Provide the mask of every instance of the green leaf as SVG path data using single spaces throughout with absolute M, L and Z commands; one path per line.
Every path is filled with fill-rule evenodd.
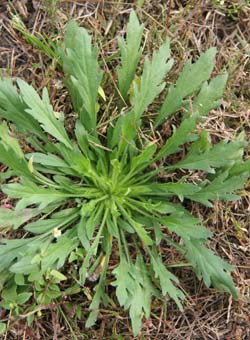
M 132 324 L 133 332 L 134 336 L 138 335 L 141 328 L 141 322 L 143 314 L 145 313 L 145 317 L 148 318 L 150 317 L 150 311 L 151 301 L 152 295 L 155 295 L 155 290 L 147 274 L 147 270 L 143 261 L 141 255 L 138 255 L 135 265 L 131 267 L 131 275 L 133 276 L 134 280 L 133 294 L 131 294 L 125 305 L 125 308 L 129 308 L 129 313 Z
M 4 334 L 6 330 L 6 324 L 2 322 L 0 322 L 0 334 Z
M 214 254 L 211 250 L 206 248 L 199 240 L 190 239 L 185 241 L 185 245 L 187 249 L 186 258 L 191 262 L 198 277 L 199 278 L 203 278 L 204 282 L 207 287 L 213 286 L 220 291 L 224 291 L 232 293 L 233 298 L 237 299 L 237 292 L 234 285 L 233 281 L 229 273 L 233 269 L 230 265 Z
M 133 10 L 130 14 L 129 22 L 127 26 L 126 35 L 126 39 L 119 37 L 118 39 L 118 43 L 121 53 L 121 65 L 117 69 L 119 90 L 125 102 L 127 102 L 128 98 L 128 92 L 131 84 L 135 76 L 136 68 L 140 59 L 142 53 L 142 49 L 140 48 L 144 25 L 140 25 L 135 12 Z
M 60 202 L 66 199 L 70 194 L 63 193 L 57 190 L 46 188 L 41 187 L 30 181 L 23 181 L 22 184 L 7 184 L 2 186 L 2 191 L 12 198 L 18 198 L 20 199 L 17 204 L 16 207 L 17 210 L 21 210 L 32 204 L 36 204 L 40 210 L 44 209 L 45 207 L 54 202 Z
M 86 228 L 86 234 L 89 240 L 91 240 L 93 237 L 94 232 L 100 222 L 102 217 L 103 208 L 102 204 L 101 206 L 97 206 L 94 210 L 92 207 L 92 212 L 90 215 L 88 219 L 86 219 L 85 230 Z
M 46 88 L 43 89 L 42 100 L 40 97 L 31 85 L 29 85 L 21 79 L 18 79 L 18 85 L 20 89 L 20 92 L 24 101 L 28 107 L 25 111 L 39 122 L 44 130 L 50 134 L 63 144 L 70 149 L 72 149 L 72 144 L 68 136 L 61 120 L 57 119 L 52 107 L 50 104 L 48 93 Z
M 171 68 L 173 64 L 173 60 L 166 62 L 169 58 L 170 54 L 170 40 L 166 38 L 166 41 L 160 46 L 159 50 L 153 53 L 151 62 L 148 57 L 146 57 L 142 75 L 139 84 L 134 84 L 134 103 L 133 112 L 135 113 L 136 121 L 140 118 L 144 111 L 160 93 L 161 93 L 165 86 L 165 84 L 163 81 L 166 75 Z
M 133 276 L 131 276 L 132 269 L 131 264 L 129 264 L 125 259 L 123 255 L 120 259 L 120 262 L 118 266 L 112 272 L 116 279 L 112 284 L 112 285 L 116 287 L 116 295 L 118 299 L 120 305 L 123 306 L 125 305 L 131 295 L 133 295 L 134 291 L 134 280 Z
M 16 302 L 21 305 L 28 301 L 32 295 L 32 293 L 24 292 L 17 295 L 17 297 Z
M 32 153 L 26 154 L 26 156 L 29 160 L 31 158 L 33 159 L 33 163 L 38 163 L 42 165 L 56 167 L 62 168 L 63 167 L 69 168 L 70 166 L 69 164 L 62 159 L 55 155 L 51 154 L 45 154 L 37 152 L 36 153 Z
M 236 176 L 229 177 L 227 172 L 222 173 L 217 176 L 209 183 L 203 186 L 200 191 L 194 193 L 190 195 L 186 195 L 187 198 L 197 201 L 207 206 L 211 207 L 212 205 L 210 201 L 215 200 L 233 201 L 238 199 L 241 197 L 233 193 L 243 187 L 246 180 L 249 176 L 249 172 L 244 173 Z
M 243 152 L 244 146 L 246 146 L 246 142 L 239 140 L 234 141 L 230 142 L 224 140 L 210 148 L 210 149 L 203 152 L 203 150 L 199 150 L 200 142 L 202 142 L 202 139 L 207 137 L 202 133 L 198 142 L 193 143 L 188 153 L 184 159 L 174 165 L 167 166 L 166 169 L 171 170 L 179 168 L 193 170 L 202 170 L 211 173 L 215 172 L 214 168 L 226 167 L 230 167 L 240 160 L 241 160 Z
M 228 75 L 227 74 L 223 74 L 218 76 L 213 79 L 208 83 L 204 82 L 198 95 L 196 96 L 194 101 L 192 105 L 192 108 L 194 112 L 199 112 L 199 116 L 204 116 L 208 114 L 210 110 L 211 110 L 218 107 L 222 103 L 221 98 L 223 94 L 226 82 L 227 82 Z
M 70 253 L 76 248 L 78 244 L 78 240 L 76 239 L 71 239 L 65 235 L 62 235 L 58 238 L 56 243 L 51 243 L 44 252 L 43 254 L 43 258 L 41 260 L 41 267 L 43 271 L 54 268 L 54 269 L 58 269 L 62 267 Z
M 133 91 L 134 93 L 133 107 L 131 111 L 122 116 L 117 121 L 114 130 L 110 129 L 109 144 L 113 148 L 120 140 L 119 147 L 121 153 L 126 145 L 132 142 L 140 125 L 140 119 L 144 111 L 160 93 L 161 93 L 165 86 L 164 79 L 167 73 L 172 66 L 174 60 L 167 61 L 170 55 L 170 43 L 169 39 L 167 39 L 160 47 L 158 51 L 154 52 L 151 61 L 146 56 L 142 75 L 139 83 L 134 85 Z
M 90 149 L 90 144 L 89 139 L 90 141 L 90 136 L 82 124 L 79 119 L 78 119 L 76 123 L 75 132 L 76 138 L 78 143 L 81 150 L 84 155 L 85 156 L 91 160 L 95 160 L 96 158 L 94 154 Z
M 28 223 L 30 224 L 25 225 L 24 229 L 35 234 L 41 234 L 46 233 L 51 231 L 52 232 L 54 228 L 58 229 L 70 225 L 74 222 L 79 218 L 79 209 L 75 208 L 71 208 L 69 209 L 61 210 L 60 212 L 61 216 L 57 214 L 54 214 L 49 217 L 51 218 L 45 219 L 40 219 L 34 222 Z M 62 214 L 65 212 L 67 215 Z
M 187 213 L 186 213 L 179 216 L 168 216 L 160 218 L 159 221 L 166 226 L 166 228 L 175 233 L 184 239 L 200 239 L 204 240 L 212 236 L 212 234 L 208 229 L 203 226 L 200 225 L 200 220 Z
M 167 118 L 182 107 L 183 103 L 183 99 L 194 94 L 201 87 L 202 83 L 208 80 L 214 67 L 214 60 L 216 52 L 216 48 L 211 48 L 201 55 L 197 62 L 192 64 L 190 60 L 186 63 L 182 71 L 179 76 L 175 85 L 171 85 L 168 91 L 167 96 L 162 106 L 159 114 L 155 122 L 155 128 L 160 124 Z
M 32 218 L 36 216 L 40 213 L 40 209 L 25 209 L 16 211 L 11 209 L 4 208 L 0 208 L 0 223 L 1 227 L 12 227 L 15 229 L 19 228 L 20 226 Z
M 146 245 L 151 245 L 153 244 L 153 240 L 149 237 L 147 232 L 146 231 L 144 227 L 145 226 L 135 221 L 130 220 L 130 223 L 140 238 L 142 242 Z
M 26 239 L 15 239 L 13 240 L 1 239 L 0 244 L 0 256 L 1 260 L 0 265 L 0 272 L 2 273 L 5 269 L 9 269 L 14 260 L 18 258 L 21 254 L 25 253 L 29 244 L 31 244 L 34 249 L 35 252 L 37 250 L 36 245 L 35 238 L 28 238 Z
M 191 115 L 184 119 L 179 127 L 180 128 L 175 129 L 172 136 L 168 138 L 165 144 L 156 155 L 155 160 L 158 160 L 162 158 L 162 157 L 166 157 L 170 155 L 179 151 L 179 146 L 183 145 L 185 143 L 189 140 L 191 132 L 193 132 L 196 126 L 198 119 L 198 115 Z
M 132 158 L 131 163 L 130 169 L 130 173 L 134 174 L 139 172 L 146 168 L 146 167 L 152 163 L 152 157 L 156 150 L 156 145 L 151 143 L 147 144 L 144 149 L 140 151 L 139 155 Z
M 177 182 L 159 183 L 152 184 L 146 187 L 152 191 L 148 194 L 155 195 L 159 195 L 163 197 L 171 197 L 174 195 L 178 196 L 178 197 L 182 202 L 186 197 L 190 197 L 201 190 L 201 189 L 198 185 L 194 185 L 190 183 L 184 183 L 182 180 Z
M 9 121 L 13 122 L 18 131 L 22 133 L 33 133 L 40 137 L 43 140 L 48 140 L 39 125 L 37 121 L 26 113 L 27 105 L 23 101 L 20 95 L 19 95 L 15 86 L 13 86 L 11 79 L 0 79 L 0 116 Z
M 57 284 L 50 284 L 47 289 L 43 291 L 38 295 L 36 299 L 39 304 L 41 305 L 45 304 L 46 305 L 50 304 L 51 302 L 60 297 L 62 297 L 62 293 L 60 290 L 60 289 Z
M 91 311 L 86 322 L 85 326 L 86 328 L 90 327 L 94 325 L 97 319 L 99 312 L 99 306 L 102 300 L 107 300 L 106 294 L 104 291 L 104 289 L 102 283 L 99 283 L 95 288 L 95 293 L 92 301 L 89 307 Z
M 25 278 L 23 274 L 15 274 L 14 281 L 15 279 L 15 283 L 19 286 L 21 286 L 25 285 Z
M 180 300 L 183 300 L 185 297 L 181 290 L 174 286 L 175 285 L 171 282 L 175 282 L 178 283 L 179 282 L 176 276 L 175 276 L 165 268 L 164 264 L 163 264 L 161 259 L 157 253 L 156 249 L 154 249 L 151 253 L 151 260 L 152 264 L 155 274 L 156 278 L 159 278 L 160 282 L 161 289 L 164 296 L 167 294 L 175 301 L 180 310 L 183 310 L 182 304 L 181 304 Z
M 100 265 L 101 267 L 101 272 L 99 282 L 94 289 L 95 290 L 95 294 L 92 301 L 90 305 L 91 312 L 86 322 L 86 327 L 88 327 L 92 326 L 95 322 L 99 313 L 99 306 L 101 302 L 101 300 L 104 304 L 106 306 L 108 302 L 108 297 L 106 293 L 105 292 L 105 286 L 106 274 L 109 260 L 111 252 L 111 245 L 109 239 L 108 242 L 104 245 L 105 253 L 107 255 L 104 256 Z
M 237 175 L 241 175 L 245 173 L 246 173 L 250 174 L 250 160 L 246 160 L 245 162 L 240 162 L 236 163 L 233 167 L 229 169 L 229 176 L 232 177 Z
M 61 57 L 63 62 L 63 68 L 65 73 L 71 77 L 66 82 L 69 89 L 73 102 L 75 111 L 80 115 L 80 121 L 88 132 L 96 132 L 96 103 L 98 92 L 102 77 L 102 73 L 97 62 L 98 50 L 96 46 L 93 47 L 91 43 L 91 38 L 85 29 L 78 26 L 76 22 L 72 21 L 68 24 L 64 42 L 66 51 L 61 53 Z
M 40 269 L 37 263 L 34 263 L 32 262 L 34 257 L 35 252 L 34 251 L 33 255 L 26 255 L 25 257 L 21 257 L 8 269 L 13 273 L 18 274 L 29 275 L 30 273 L 34 273 L 39 272 Z M 28 248 L 26 248 L 23 254 L 25 254 Z
M 17 139 L 14 138 L 10 136 L 7 124 L 8 123 L 4 122 L 0 125 L 0 162 L 6 165 L 18 175 L 23 175 L 29 178 L 31 177 L 32 179 L 32 175 L 28 167 L 28 165 L 24 158 L 24 155 L 18 142 Z M 14 157 L 12 156 L 15 155 Z
M 13 157 L 12 150 L 7 147 L 0 142 L 0 163 L 4 164 L 7 166 L 12 170 L 13 170 L 14 174 L 20 176 L 24 176 L 28 178 L 32 178 L 33 176 L 31 172 L 28 167 L 27 162 L 22 158 Z
M 56 56 L 59 68 L 65 72 L 65 83 L 72 100 L 64 108 L 67 115 L 67 134 L 62 112 L 54 112 L 46 88 L 40 98 L 33 87 L 19 79 L 19 91 L 9 80 L 0 80 L 0 142 L 0 161 L 3 165 L 0 180 L 5 183 L 0 189 L 14 205 L 13 209 L 0 208 L 0 222 L 4 234 L 12 228 L 22 227 L 21 233 L 8 233 L 7 239 L 0 238 L 0 283 L 1 307 L 19 315 L 34 293 L 34 310 L 38 305 L 51 305 L 68 293 L 67 285 L 58 284 L 67 279 L 65 268 L 78 283 L 71 293 L 83 290 L 90 303 L 90 313 L 85 326 L 90 327 L 97 321 L 101 303 L 106 307 L 110 304 L 108 283 L 115 286 L 117 299 L 120 305 L 129 310 L 134 336 L 139 334 L 143 317 L 150 318 L 151 298 L 165 296 L 174 300 L 181 310 L 184 296 L 176 276 L 163 263 L 164 254 L 159 254 L 163 242 L 177 250 L 193 267 L 198 277 L 204 279 L 205 284 L 229 292 L 236 298 L 237 294 L 230 273 L 232 268 L 205 246 L 213 234 L 202 225 L 202 220 L 195 218 L 184 206 L 191 207 L 187 199 L 211 206 L 214 199 L 234 200 L 240 197 L 236 194 L 243 186 L 250 173 L 250 160 L 243 162 L 244 147 L 248 145 L 242 132 L 231 143 L 226 140 L 215 145 L 211 145 L 209 133 L 195 128 L 198 122 L 203 120 L 210 110 L 221 104 L 221 98 L 227 78 L 226 74 L 220 75 L 209 81 L 214 64 L 215 48 L 202 54 L 196 63 L 187 62 L 175 84 L 170 85 L 166 96 L 162 93 L 165 87 L 166 76 L 172 65 L 169 38 L 137 68 L 142 53 L 141 42 L 143 27 L 132 11 L 127 28 L 126 37 L 118 39 L 121 55 L 114 53 L 101 62 L 107 75 L 108 67 L 118 84 L 113 94 L 111 86 L 106 90 L 101 83 L 103 73 L 98 64 L 99 53 L 97 47 L 93 45 L 87 31 L 72 21 L 68 24 L 66 36 L 62 45 L 52 51 L 46 50 L 44 41 L 40 44 L 38 39 L 31 42 L 50 56 Z M 161 131 L 155 131 L 150 118 L 158 111 L 159 115 L 155 122 L 155 127 L 178 110 L 177 126 L 172 126 L 173 134 L 162 144 Z M 113 255 L 116 269 L 111 269 L 114 279 L 111 283 L 108 263 Z M 28 237 L 28 233 L 35 233 L 36 237 Z M 53 106 L 57 108 L 60 103 L 56 100 Z M 174 171 L 180 168 L 188 171 Z
M 23 158 L 24 155 L 17 140 L 17 139 L 14 138 L 10 136 L 8 127 L 6 122 L 3 122 L 0 126 L 0 137 L 5 146 L 13 151 L 17 158 Z
M 60 282 L 64 280 L 67 280 L 67 277 L 58 271 L 54 269 L 52 271 L 51 269 L 50 275 L 57 279 L 59 283 Z

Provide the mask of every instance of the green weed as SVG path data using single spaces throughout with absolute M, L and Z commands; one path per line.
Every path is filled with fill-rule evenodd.
M 212 208 L 214 200 L 235 200 L 240 197 L 234 193 L 242 188 L 249 175 L 250 162 L 242 160 L 245 144 L 243 132 L 232 141 L 224 140 L 213 146 L 206 131 L 196 132 L 196 126 L 210 111 L 221 104 L 221 98 L 227 79 L 227 74 L 221 74 L 209 81 L 214 65 L 215 48 L 208 49 L 194 64 L 188 60 L 175 83 L 170 86 L 150 129 L 146 113 L 149 107 L 164 90 L 166 76 L 173 64 L 170 54 L 170 42 L 168 38 L 151 57 L 146 57 L 141 75 L 136 73 L 142 54 L 141 42 L 143 33 L 143 25 L 139 24 L 136 14 L 132 11 L 127 28 L 126 38 L 118 38 L 120 56 L 117 69 L 117 91 L 113 94 L 120 114 L 105 122 L 107 132 L 100 134 L 98 127 L 101 118 L 101 103 L 105 98 L 102 82 L 103 73 L 98 63 L 98 47 L 91 44 L 91 38 L 85 29 L 81 28 L 73 21 L 69 23 L 63 45 L 57 51 L 65 76 L 64 81 L 72 100 L 73 110 L 78 116 L 74 131 L 75 138 L 70 138 L 64 126 L 64 114 L 53 110 L 47 89 L 39 96 L 33 87 L 22 80 L 17 78 L 17 86 L 9 79 L 1 79 L 0 84 L 0 115 L 3 119 L 0 129 L 0 161 L 9 168 L 9 183 L 1 186 L 3 193 L 16 202 L 15 207 L 11 209 L 4 207 L 0 208 L 0 222 L 3 230 L 20 229 L 22 237 L 15 239 L 2 238 L 0 249 L 0 281 L 2 292 L 2 307 L 18 315 L 23 304 L 32 299 L 35 305 L 46 305 L 62 296 L 63 283 L 72 278 L 79 283 L 75 286 L 77 294 L 89 282 L 94 283 L 94 292 L 86 327 L 94 325 L 98 317 L 100 303 L 108 306 L 107 284 L 115 286 L 117 299 L 120 305 L 129 310 L 134 336 L 139 333 L 143 316 L 149 319 L 152 296 L 170 296 L 182 310 L 184 295 L 177 278 L 164 264 L 160 245 L 164 242 L 177 249 L 193 268 L 199 279 L 203 279 L 206 286 L 231 293 L 237 299 L 237 293 L 230 274 L 232 267 L 214 254 L 207 246 L 212 233 L 183 206 L 183 201 L 191 200 Z M 158 148 L 153 132 L 177 112 L 181 113 L 182 121 L 178 127 L 174 126 L 172 135 Z M 189 176 L 183 176 L 180 180 L 163 182 L 158 175 L 162 173 L 170 174 L 180 169 L 203 173 L 198 182 L 190 181 Z M 25 153 L 11 131 L 24 135 L 33 152 Z M 180 151 L 185 144 L 187 149 L 185 156 L 174 162 L 172 156 Z M 117 261 L 117 266 L 110 272 L 108 266 L 111 257 Z M 175 242 L 169 234 L 178 236 L 183 242 Z M 68 275 L 66 269 L 72 264 L 74 269 Z M 114 278 L 107 281 L 107 273 Z

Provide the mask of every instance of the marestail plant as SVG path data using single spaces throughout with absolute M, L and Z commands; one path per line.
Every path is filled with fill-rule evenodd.
M 33 86 L 20 79 L 14 83 L 9 79 L 3 78 L 0 82 L 0 162 L 6 166 L 1 176 L 1 191 L 11 200 L 13 208 L 0 208 L 1 239 L 0 244 L 0 282 L 2 293 L 1 307 L 18 311 L 21 306 L 31 300 L 35 305 L 47 304 L 62 296 L 63 285 L 61 281 L 73 278 L 75 284 L 71 291 L 68 287 L 64 294 L 80 293 L 86 285 L 94 288 L 86 326 L 90 327 L 96 322 L 100 304 L 109 305 L 108 285 L 114 287 L 119 305 L 129 310 L 134 336 L 139 333 L 143 316 L 149 318 L 152 297 L 166 296 L 174 300 L 181 310 L 184 296 L 177 277 L 169 270 L 162 251 L 161 244 L 176 248 L 206 286 L 230 293 L 237 299 L 237 292 L 230 274 L 232 267 L 211 251 L 207 246 L 212 234 L 198 218 L 192 216 L 182 203 L 191 200 L 212 208 L 214 200 L 232 201 L 240 198 L 235 192 L 242 188 L 249 175 L 250 162 L 242 160 L 245 144 L 243 131 L 233 141 L 223 140 L 213 146 L 206 131 L 197 132 L 196 126 L 210 111 L 221 105 L 221 98 L 227 79 L 227 74 L 223 73 L 209 80 L 213 69 L 216 49 L 211 48 L 201 55 L 196 62 L 187 61 L 175 84 L 171 84 L 165 91 L 167 75 L 173 64 L 170 54 L 170 42 L 168 38 L 151 57 L 146 56 L 142 68 L 137 69 L 142 56 L 143 25 L 139 23 L 136 14 L 132 11 L 128 24 L 125 38 L 118 38 L 120 55 L 117 59 L 116 76 L 117 80 L 113 102 L 117 109 L 117 114 L 103 114 L 101 109 L 105 96 L 102 82 L 103 72 L 98 63 L 98 48 L 92 44 L 90 35 L 74 21 L 69 22 L 63 44 L 58 50 L 58 60 L 65 75 L 64 82 L 72 101 L 72 111 L 77 118 L 73 131 L 66 132 L 63 112 L 55 112 L 49 98 L 48 90 L 44 88 L 40 97 Z M 172 127 L 172 135 L 159 147 L 155 132 L 161 124 L 167 122 L 177 111 L 181 119 L 179 125 Z M 174 181 L 171 175 L 181 168 L 186 175 Z M 22 147 L 16 136 L 25 139 L 27 147 Z M 109 264 L 111 256 L 117 265 L 110 270 Z M 189 175 L 195 172 L 200 175 L 191 179 Z M 148 115 L 148 107 L 156 101 Z M 160 173 L 166 174 L 164 182 Z

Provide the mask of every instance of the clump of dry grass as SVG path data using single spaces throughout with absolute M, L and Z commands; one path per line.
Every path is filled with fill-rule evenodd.
M 249 140 L 250 92 L 249 88 L 250 78 L 250 5 L 245 1 L 225 1 L 223 5 L 216 1 L 170 1 L 164 2 L 145 1 L 137 13 L 146 24 L 145 38 L 149 52 L 158 45 L 164 36 L 169 35 L 173 43 L 173 55 L 177 62 L 168 81 L 174 80 L 180 69 L 188 57 L 195 57 L 201 52 L 212 46 L 217 46 L 216 74 L 225 67 L 229 74 L 229 79 L 223 105 L 220 109 L 211 113 L 205 123 L 198 128 L 207 130 L 215 141 L 225 138 L 234 139 L 235 133 L 244 129 Z M 152 318 L 145 323 L 140 339 L 197 340 L 246 340 L 250 339 L 249 323 L 250 319 L 250 239 L 249 228 L 250 204 L 249 183 L 247 183 L 240 201 L 230 204 L 219 203 L 212 209 L 203 207 L 194 203 L 189 207 L 192 213 L 203 218 L 215 234 L 212 244 L 214 250 L 220 250 L 220 255 L 235 266 L 234 279 L 240 293 L 239 301 L 232 301 L 230 297 L 205 288 L 202 283 L 198 282 L 188 267 L 175 268 L 180 278 L 188 298 L 184 312 L 180 312 L 172 302 L 155 300 L 152 307 Z M 0 66 L 2 73 L 23 78 L 39 87 L 48 86 L 52 89 L 52 98 L 59 110 L 63 109 L 66 114 L 70 112 L 70 108 L 66 93 L 59 81 L 60 71 L 52 61 L 30 45 L 11 25 L 12 15 L 19 15 L 31 33 L 48 33 L 53 41 L 61 38 L 68 20 L 73 17 L 80 23 L 92 31 L 101 48 L 103 59 L 111 58 L 108 62 L 112 68 L 112 55 L 117 52 L 116 36 L 123 33 L 130 9 L 135 7 L 135 2 L 89 1 L 64 1 L 57 2 L 52 12 L 36 1 L 23 1 L 21 8 L 17 1 L 11 4 L 7 2 L 0 5 L 0 42 Z M 88 332 L 84 328 L 84 314 L 87 310 L 92 292 L 87 290 L 83 293 L 68 297 L 54 305 L 44 307 L 41 317 L 38 313 L 32 327 L 28 327 L 25 321 L 27 315 L 17 321 L 0 310 L 0 318 L 9 318 L 11 327 L 4 340 L 25 339 L 133 339 L 126 314 L 112 302 L 112 311 L 102 309 L 99 324 Z M 178 262 L 175 251 L 163 246 L 162 251 L 168 264 Z M 107 75 L 105 81 L 111 89 L 115 80 L 111 71 Z M 111 98 L 104 112 L 116 111 Z M 83 316 L 80 320 L 76 318 L 78 305 L 82 306 Z M 169 126 L 163 126 L 161 138 L 167 138 Z M 69 130 L 73 117 L 68 116 L 67 121 Z M 1 195 L 2 202 L 7 203 L 5 196 Z M 244 157 L 249 158 L 249 149 Z M 115 257 L 111 266 L 116 266 Z M 232 16 L 232 8 L 236 9 Z M 105 43 L 108 36 L 109 44 Z

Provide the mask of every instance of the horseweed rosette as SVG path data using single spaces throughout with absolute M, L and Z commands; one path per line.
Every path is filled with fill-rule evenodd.
M 36 305 L 45 305 L 56 300 L 64 294 L 79 293 L 88 285 L 93 288 L 86 327 L 92 326 L 98 318 L 100 304 L 109 305 L 108 287 L 114 287 L 119 304 L 129 311 L 134 334 L 139 334 L 143 315 L 149 319 L 152 297 L 171 297 L 181 310 L 184 294 L 178 279 L 168 268 L 161 245 L 176 248 L 206 286 L 230 293 L 237 299 L 237 293 L 230 274 L 232 267 L 211 251 L 207 245 L 212 234 L 206 227 L 185 208 L 183 202 L 193 201 L 212 208 L 214 200 L 232 201 L 240 197 L 235 193 L 242 188 L 249 175 L 249 161 L 242 161 L 245 144 L 243 131 L 231 141 L 223 140 L 213 146 L 206 131 L 198 132 L 196 126 L 210 111 L 221 105 L 221 98 L 228 76 L 225 72 L 209 80 L 214 66 L 215 48 L 211 48 L 201 55 L 196 62 L 187 61 L 175 82 L 166 89 L 166 77 L 173 64 L 170 54 L 170 42 L 167 38 L 151 57 L 146 56 L 143 65 L 138 68 L 142 55 L 143 26 L 139 23 L 136 14 L 132 12 L 127 26 L 126 37 L 117 39 L 120 53 L 117 58 L 116 79 L 112 102 L 115 108 L 112 115 L 102 111 L 105 98 L 102 71 L 98 63 L 98 48 L 92 44 L 90 35 L 74 21 L 69 22 L 63 44 L 57 52 L 65 76 L 64 82 L 72 101 L 72 111 L 77 117 L 73 131 L 67 131 L 64 122 L 64 113 L 55 112 L 49 98 L 48 90 L 44 88 L 40 97 L 33 86 L 18 78 L 15 83 L 4 77 L 0 82 L 0 162 L 6 166 L 1 178 L 1 190 L 14 206 L 0 209 L 1 238 L 0 243 L 0 284 L 2 291 L 2 307 L 16 310 L 32 298 Z M 181 117 L 179 126 L 172 126 L 172 133 L 159 147 L 156 131 L 176 113 Z M 29 148 L 21 147 L 16 135 L 25 140 Z M 70 280 L 76 284 L 63 291 L 64 283 Z M 172 175 L 176 172 L 185 174 L 176 181 Z M 116 260 L 116 266 L 109 267 L 110 257 Z M 14 239 L 12 229 L 19 236 Z M 158 175 L 164 173 L 165 179 Z

